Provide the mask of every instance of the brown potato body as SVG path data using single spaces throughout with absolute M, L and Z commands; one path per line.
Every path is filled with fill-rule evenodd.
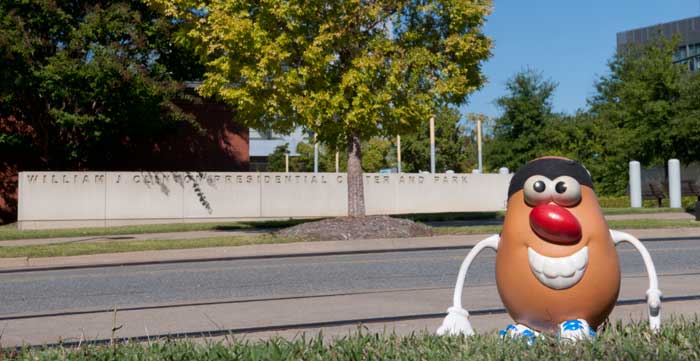
M 620 286 L 620 273 L 618 257 L 606 223 L 593 190 L 585 186 L 581 186 L 582 200 L 577 206 L 567 209 L 579 220 L 582 230 L 582 239 L 574 245 L 559 245 L 547 242 L 539 238 L 532 230 L 529 224 L 529 213 L 532 208 L 525 204 L 522 190 L 513 194 L 509 200 L 496 259 L 496 277 L 499 294 L 510 316 L 517 322 L 540 331 L 557 331 L 560 323 L 569 320 L 581 318 L 586 320 L 592 328 L 596 328 L 607 318 L 616 302 Z M 560 257 L 570 255 L 588 245 L 589 260 L 586 270 L 581 280 L 570 288 L 557 290 L 545 286 L 534 276 L 529 266 L 527 248 L 530 247 L 540 254 L 551 257 Z

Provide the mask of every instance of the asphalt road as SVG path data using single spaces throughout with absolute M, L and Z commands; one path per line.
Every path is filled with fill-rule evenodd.
M 391 253 L 227 261 L 120 267 L 94 268 L 71 270 L 0 274 L 0 316 L 22 313 L 51 312 L 172 303 L 253 298 L 272 298 L 326 294 L 345 294 L 370 290 L 423 289 L 452 287 L 460 264 L 468 250 L 460 249 L 441 251 L 395 252 Z M 700 274 L 700 241 L 696 239 L 645 242 L 654 260 L 659 274 Z M 480 256 L 470 270 L 467 285 L 494 285 L 494 252 L 488 251 Z M 640 255 L 626 244 L 618 247 L 624 275 L 646 275 Z

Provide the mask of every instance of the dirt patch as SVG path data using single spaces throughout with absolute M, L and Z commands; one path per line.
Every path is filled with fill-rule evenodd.
M 313 222 L 304 223 L 275 232 L 275 235 L 288 238 L 296 238 L 308 240 L 319 240 L 323 241 L 336 240 L 365 239 L 392 238 L 398 238 L 428 236 L 433 236 L 432 227 L 406 219 L 402 219 L 385 216 L 367 216 L 365 217 L 342 217 L 334 218 Z

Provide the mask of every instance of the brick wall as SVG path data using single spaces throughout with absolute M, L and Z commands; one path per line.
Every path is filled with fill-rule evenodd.
M 64 170 L 87 170 L 132 171 L 144 170 L 161 171 L 248 171 L 250 162 L 249 151 L 249 137 L 248 128 L 242 126 L 233 121 L 235 115 L 224 105 L 205 102 L 201 104 L 179 104 L 185 111 L 194 114 L 203 131 L 199 133 L 188 124 L 183 124 L 154 143 L 146 144 L 132 144 L 130 152 L 117 155 L 99 169 L 61 169 Z M 17 217 L 17 172 L 22 171 L 37 171 L 46 170 L 38 160 L 9 157 L 14 159 L 0 161 L 0 224 L 14 222 Z

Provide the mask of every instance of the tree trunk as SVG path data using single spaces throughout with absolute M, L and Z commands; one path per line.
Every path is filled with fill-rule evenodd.
M 347 152 L 348 156 L 347 169 L 348 195 L 348 216 L 353 217 L 360 217 L 365 216 L 364 190 L 363 185 L 363 173 L 361 163 L 362 157 L 360 139 L 356 133 L 351 133 L 348 138 L 348 148 Z

